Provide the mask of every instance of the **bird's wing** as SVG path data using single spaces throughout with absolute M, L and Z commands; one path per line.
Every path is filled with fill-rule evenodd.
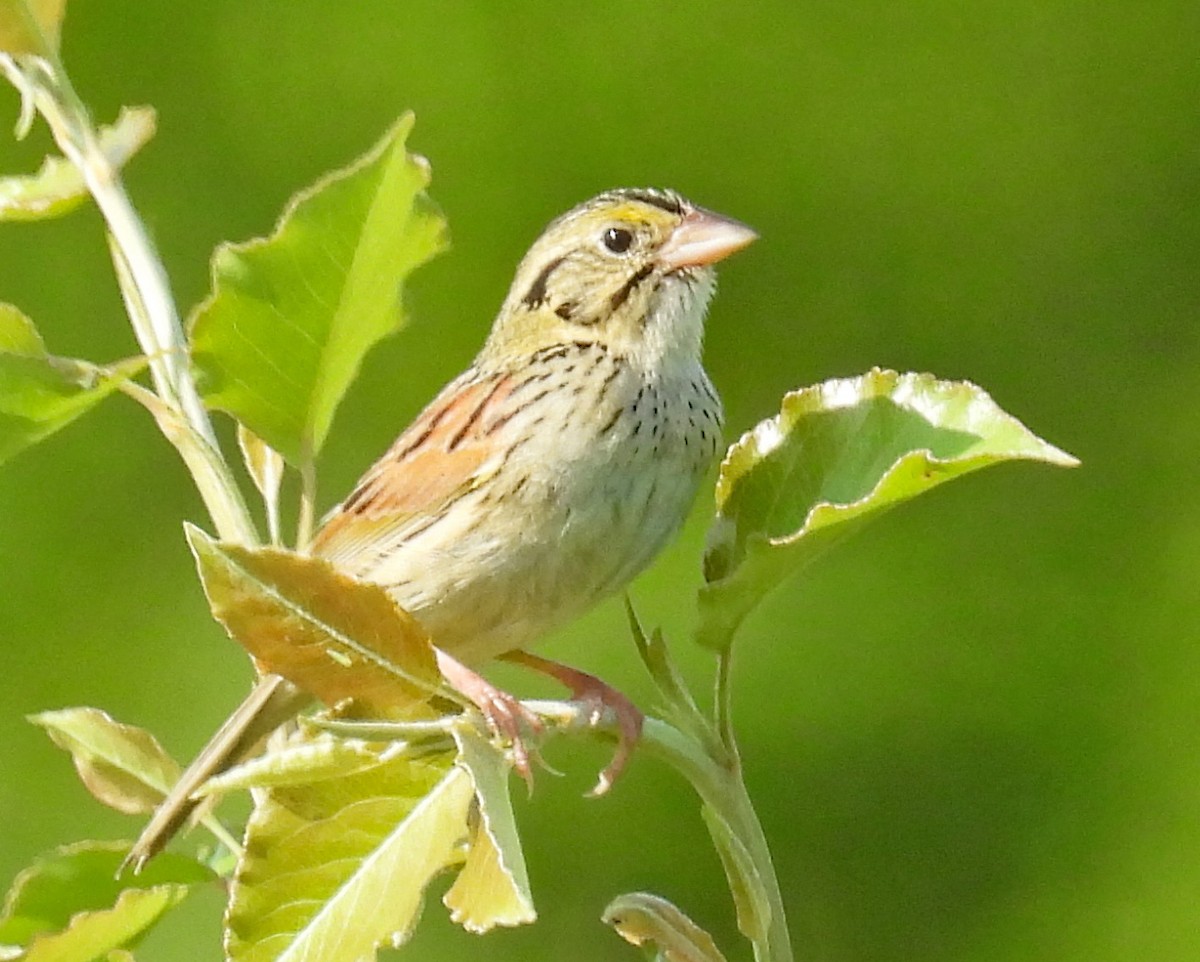
M 488 465 L 499 452 L 495 431 L 504 423 L 502 405 L 513 390 L 514 378 L 507 374 L 482 375 L 472 369 L 447 386 L 364 476 L 346 500 L 333 511 L 312 541 L 311 552 L 353 573 L 363 574 L 376 557 L 402 543 L 408 532 L 417 530 L 449 508 L 460 493 L 474 488 L 490 473 Z

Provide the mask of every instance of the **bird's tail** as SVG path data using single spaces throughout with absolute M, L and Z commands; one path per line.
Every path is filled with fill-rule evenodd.
M 167 844 L 200 803 L 191 796 L 209 779 L 247 756 L 260 741 L 303 708 L 312 698 L 278 675 L 268 674 L 261 677 L 250 694 L 230 716 L 183 773 L 159 806 L 124 860 L 121 871 L 130 868 L 136 873 Z

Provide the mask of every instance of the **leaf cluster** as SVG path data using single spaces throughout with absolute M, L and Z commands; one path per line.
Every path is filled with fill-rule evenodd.
M 230 878 L 225 949 L 232 960 L 368 960 L 379 947 L 402 945 L 417 922 L 429 882 L 445 872 L 455 876 L 443 899 L 452 919 L 474 933 L 534 921 L 536 915 L 509 793 L 512 753 L 440 678 L 432 638 L 378 586 L 360 583 L 302 551 L 313 522 L 318 455 L 367 351 L 402 325 L 404 281 L 446 245 L 446 223 L 427 194 L 429 165 L 406 148 L 414 118 L 405 114 L 361 157 L 294 196 L 269 237 L 219 247 L 212 259 L 212 290 L 177 336 L 175 311 L 155 287 L 161 270 L 120 187 L 117 169 L 153 136 L 153 111 L 124 110 L 110 129 L 95 129 L 57 60 L 63 0 L 0 0 L 0 66 L 24 96 L 21 130 L 41 111 L 64 152 L 30 175 L 0 178 L 0 221 L 60 217 L 92 195 L 109 220 L 115 268 L 144 354 L 104 365 L 49 355 L 32 322 L 14 306 L 0 303 L 0 463 L 45 439 L 117 392 L 145 405 L 190 467 L 218 528 L 216 537 L 189 523 L 185 531 L 214 617 L 264 671 L 279 674 L 323 705 L 318 713 L 198 789 L 200 820 L 216 840 L 216 849 L 161 856 L 142 873 L 117 876 L 125 844 L 86 842 L 48 853 L 14 882 L 0 915 L 0 960 L 129 959 L 146 930 L 197 886 Z M 970 383 L 874 369 L 859 377 L 833 380 L 786 394 L 779 413 L 759 423 L 730 447 L 721 465 L 698 605 L 698 642 L 716 653 L 718 698 L 711 716 L 699 708 L 671 662 L 661 631 L 645 633 L 630 609 L 633 640 L 658 689 L 660 717 L 647 718 L 645 745 L 692 783 L 729 882 L 741 928 L 758 958 L 788 962 L 792 950 L 768 850 L 743 783 L 729 712 L 729 655 L 737 628 L 765 597 L 827 547 L 892 507 L 975 470 L 1014 459 L 1070 466 L 1074 459 L 1038 438 Z M 84 785 L 98 800 L 128 815 L 150 813 L 179 777 L 180 769 L 151 735 L 89 707 L 41 713 L 30 718 L 71 756 Z M 615 899 L 604 916 L 624 939 L 672 962 L 717 962 L 725 957 L 708 934 L 662 897 L 638 892 Z M 207 419 L 216 410 L 234 418 L 247 474 L 261 496 L 269 538 L 260 538 Z M 548 732 L 584 727 L 612 730 L 589 706 L 568 702 L 539 706 Z M 250 790 L 256 805 L 238 842 L 211 809 L 227 793 Z M 301 486 L 293 549 L 284 548 L 280 493 L 290 472 Z

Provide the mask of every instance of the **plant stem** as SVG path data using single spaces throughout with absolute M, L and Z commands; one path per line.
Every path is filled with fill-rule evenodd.
M 733 765 L 740 769 L 740 758 L 732 722 L 732 645 L 727 645 L 718 652 L 715 682 L 714 711 L 715 724 L 721 741 Z
M 60 61 L 51 50 L 38 59 L 25 59 L 20 65 L 10 58 L 0 58 L 1 65 L 26 96 L 31 92 L 37 109 L 44 116 L 62 153 L 79 169 L 109 228 L 115 265 L 134 333 L 147 359 L 157 398 L 172 416 L 156 415 L 159 425 L 186 462 L 221 538 L 252 545 L 259 540 L 245 502 L 221 453 L 212 424 L 200 398 L 188 364 L 188 347 L 163 265 L 112 164 L 102 150 L 86 108 L 74 90 Z
M 751 871 L 739 879 L 730 878 L 731 888 L 739 908 L 739 923 L 745 928 L 736 884 L 750 887 L 752 900 L 760 900 L 767 910 L 765 938 L 752 938 L 756 962 L 792 962 L 793 956 L 782 897 L 768 845 L 740 772 L 740 765 L 734 771 L 712 759 L 694 739 L 660 719 L 646 717 L 643 728 L 642 747 L 674 768 L 689 781 L 706 806 L 719 816 L 749 857 Z M 723 843 L 709 825 L 714 841 L 719 850 Z M 723 857 L 728 873 L 731 869 L 730 862 Z
M 708 811 L 718 818 L 705 818 L 726 870 L 738 912 L 739 926 L 752 942 L 756 962 L 794 962 L 781 892 L 766 839 L 737 764 L 732 766 L 713 757 L 700 739 L 661 719 L 646 716 L 639 747 L 674 768 L 692 785 Z M 593 717 L 593 706 L 577 701 L 528 700 L 522 703 L 540 717 L 565 731 L 591 729 L 619 738 L 619 730 L 612 713 L 604 713 L 598 720 Z M 715 829 L 714 820 L 729 833 L 737 853 L 728 852 L 729 842 Z

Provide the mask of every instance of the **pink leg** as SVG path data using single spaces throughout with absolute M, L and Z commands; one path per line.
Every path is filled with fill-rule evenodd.
M 523 740 L 522 729 L 523 724 L 536 733 L 542 730 L 541 720 L 526 708 L 514 696 L 495 687 L 484 678 L 443 651 L 435 648 L 439 670 L 451 685 L 478 707 L 488 724 L 495 733 L 511 742 L 514 767 L 527 784 L 533 786 L 528 750 Z
M 518 650 L 501 655 L 504 660 L 525 666 L 555 679 L 571 690 L 575 698 L 590 706 L 590 723 L 598 724 L 606 708 L 614 714 L 619 731 L 618 745 L 611 762 L 600 774 L 597 784 L 589 794 L 596 796 L 606 793 L 626 766 L 634 747 L 640 738 L 644 717 L 638 708 L 624 695 L 595 676 L 524 651 Z

